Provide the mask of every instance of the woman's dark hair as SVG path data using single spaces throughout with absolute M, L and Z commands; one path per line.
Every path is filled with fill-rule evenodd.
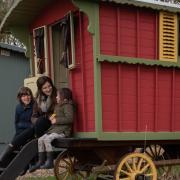
M 55 86 L 54 86 L 52 81 L 51 78 L 50 78 L 46 76 L 41 76 L 43 77 L 39 77 L 36 83 L 37 85 L 38 90 L 37 93 L 36 97 L 40 96 L 41 98 L 42 95 L 46 95 L 42 92 L 42 86 L 47 82 L 49 82 L 52 87 L 52 92 L 51 97 L 56 97 L 56 91 L 57 91 Z
M 68 88 L 61 88 L 59 91 L 61 97 L 63 97 L 63 99 L 67 99 L 68 101 L 71 100 L 72 100 L 72 91 Z
M 32 100 L 33 100 L 33 95 L 31 89 L 27 87 L 21 87 L 18 91 L 17 95 L 17 99 L 22 103 L 21 98 L 23 95 L 30 95 Z
M 52 93 L 50 97 L 51 97 L 52 103 L 51 107 L 48 109 L 53 109 L 55 104 L 56 104 L 56 100 L 57 90 L 53 83 L 51 78 L 47 76 L 42 76 L 38 78 L 36 83 L 37 85 L 38 90 L 37 91 L 36 98 L 38 98 L 38 96 L 41 100 L 42 96 L 46 96 L 45 95 L 42 91 L 42 86 L 47 82 L 49 82 L 52 87 Z

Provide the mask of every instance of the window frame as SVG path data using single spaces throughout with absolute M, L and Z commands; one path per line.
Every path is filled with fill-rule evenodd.
M 48 46 L 47 35 L 48 37 L 47 32 L 47 27 L 48 26 L 44 25 L 33 29 L 33 50 L 34 54 L 33 52 L 34 62 L 34 68 L 35 76 L 44 75 L 48 75 L 49 73 L 48 64 L 49 66 L 48 57 Z M 44 67 L 45 65 L 44 69 L 45 67 L 44 73 L 38 73 L 37 61 L 38 61 L 36 50 L 36 46 L 35 42 L 36 44 L 35 37 L 35 32 L 37 29 L 41 29 L 42 27 L 44 30 L 44 57 L 45 63 Z

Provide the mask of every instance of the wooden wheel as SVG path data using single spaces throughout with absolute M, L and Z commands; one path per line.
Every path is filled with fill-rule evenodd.
M 147 155 L 140 153 L 132 153 L 123 157 L 117 165 L 115 171 L 114 180 L 137 180 L 139 179 L 157 180 L 157 173 L 156 168 L 153 162 Z
M 146 154 L 153 160 L 157 161 L 160 160 L 164 160 L 168 159 L 167 154 L 164 149 L 164 148 L 159 145 L 155 144 L 156 145 L 151 145 L 147 147 L 146 148 L 144 152 Z M 169 174 L 170 176 L 171 170 L 171 166 L 159 166 L 161 167 L 157 167 L 157 169 L 158 179 L 167 178 L 168 178 Z
M 57 179 L 58 180 L 65 180 L 69 179 L 70 180 L 80 180 L 84 178 L 83 174 L 81 174 L 80 170 L 77 169 L 78 161 L 76 157 L 70 152 L 66 150 L 61 153 L 60 153 L 56 159 L 54 168 L 54 172 Z
M 156 160 L 165 159 L 164 154 L 165 156 L 165 150 L 159 145 L 151 145 L 147 147 L 146 146 L 145 153 L 150 157 L 152 158 L 150 159 Z

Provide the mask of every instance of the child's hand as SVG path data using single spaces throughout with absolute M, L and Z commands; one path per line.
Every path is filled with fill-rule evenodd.
M 52 121 L 56 116 L 55 112 L 54 114 L 52 114 L 49 118 L 50 121 Z
M 51 120 L 51 124 L 55 124 L 56 122 L 56 118 L 55 117 Z

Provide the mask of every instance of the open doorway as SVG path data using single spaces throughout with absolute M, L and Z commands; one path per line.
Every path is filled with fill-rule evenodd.
M 68 68 L 67 70 L 66 66 L 62 60 L 62 56 L 64 52 L 64 34 L 61 28 L 60 23 L 57 23 L 51 27 L 51 29 L 52 35 L 51 33 L 52 39 L 52 49 L 53 65 L 54 83 L 57 88 L 59 88 L 68 87 L 69 83 Z

